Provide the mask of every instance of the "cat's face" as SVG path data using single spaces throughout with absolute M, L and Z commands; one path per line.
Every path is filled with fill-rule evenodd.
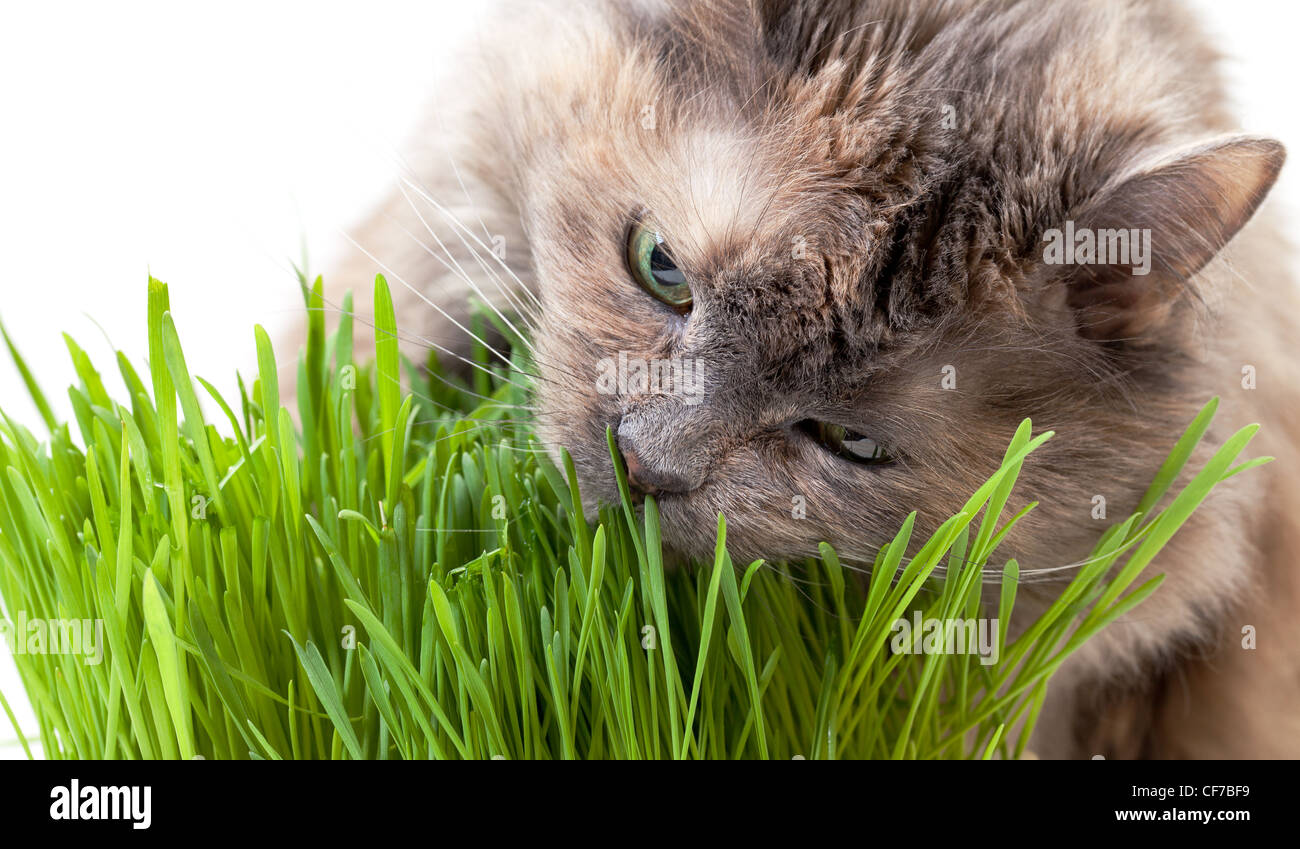
M 825 539 L 845 553 L 867 557 L 915 508 L 933 522 L 953 513 L 997 464 L 1029 397 L 1044 398 L 1081 377 L 1078 364 L 1049 357 L 1002 303 L 977 304 L 948 286 L 927 294 L 862 283 L 889 265 L 897 282 L 919 257 L 900 257 L 892 241 L 897 219 L 872 200 L 800 170 L 799 151 L 780 138 L 730 135 L 726 128 L 700 127 L 657 149 L 626 151 L 627 159 L 599 174 L 583 173 L 592 158 L 577 151 L 561 184 L 602 186 L 578 199 L 558 195 L 536 231 L 544 320 L 536 341 L 542 438 L 572 452 L 584 494 L 593 502 L 617 499 L 606 428 L 631 466 L 633 482 L 656 496 L 670 547 L 699 557 L 711 551 L 717 513 L 728 515 L 732 549 L 743 556 L 803 556 Z M 664 241 L 655 260 L 662 272 L 667 259 L 688 286 L 689 307 L 645 282 L 637 241 L 652 233 Z M 968 260 L 964 247 L 942 248 L 958 255 L 930 256 L 935 266 Z M 1000 280 L 992 260 L 980 259 L 974 271 Z M 1095 458 L 1082 458 L 1063 475 L 1084 473 Z M 905 205 L 909 185 L 886 187 Z M 614 150 L 598 131 L 591 144 Z M 1025 372 L 1025 356 L 1044 359 Z
M 873 211 L 880 205 L 808 172 L 788 140 L 706 119 L 626 145 L 611 144 L 605 127 L 593 128 L 589 149 L 567 153 L 555 186 L 599 184 L 600 191 L 548 199 L 534 232 L 545 319 L 537 339 L 542 438 L 572 452 L 584 492 L 593 503 L 617 498 L 605 428 L 630 460 L 633 483 L 655 494 L 671 547 L 700 556 L 711 549 L 717 512 L 727 513 L 735 550 L 769 556 L 809 553 L 823 539 L 851 549 L 843 530 L 853 528 L 865 546 L 896 530 L 908 511 L 951 495 L 939 510 L 958 506 L 980 459 L 993 461 L 1015 424 L 990 439 L 954 423 L 989 420 L 989 413 L 970 404 L 988 384 L 968 357 L 955 356 L 981 335 L 944 291 L 930 304 L 896 304 L 904 329 L 889 326 L 887 296 L 859 283 L 867 270 L 891 262 L 889 219 Z M 813 424 L 837 425 L 877 442 L 878 450 L 835 453 L 834 433 Z M 605 152 L 597 174 L 590 170 L 597 149 Z M 650 240 L 651 263 L 637 243 Z M 993 357 L 979 367 L 1000 368 Z
M 590 504 L 618 498 L 605 432 L 612 431 L 635 484 L 658 499 L 666 545 L 683 555 L 710 555 L 718 512 L 727 514 L 731 549 L 741 556 L 806 556 L 827 540 L 849 558 L 869 559 L 913 509 L 923 531 L 948 518 L 995 468 L 1022 417 L 1062 434 L 1025 469 L 1019 493 L 1051 504 L 1027 524 L 1018 551 L 1050 550 L 1061 559 L 1081 554 L 1098 529 L 1089 512 L 1093 492 L 1135 500 L 1192 401 L 1177 392 L 1178 333 L 1170 281 L 1158 274 L 1130 291 L 1121 277 L 1074 274 L 1043 262 L 1042 233 L 1074 216 L 1138 227 L 1170 222 L 1130 199 L 1151 193 L 1111 188 L 1138 157 L 1131 143 L 1164 142 L 1164 127 L 1131 126 L 1129 113 L 1097 119 L 1077 78 L 1053 79 L 1059 59 L 1033 15 L 993 22 L 958 10 L 918 13 L 906 4 L 836 4 L 828 22 L 861 34 L 837 43 L 810 26 L 808 3 L 695 3 L 688 16 L 659 3 L 585 33 L 556 68 L 541 70 L 515 125 L 529 168 L 522 208 L 543 309 L 535 344 L 540 433 L 552 450 L 568 449 Z M 1244 173 L 1266 189 L 1281 153 L 1262 149 L 1244 165 L 1211 159 L 1197 176 L 1213 191 Z M 1259 201 L 1252 194 L 1222 213 L 1225 242 Z M 1166 268 L 1206 262 L 1176 245 L 1159 254 Z M 996 69 L 1014 66 L 1022 73 L 1019 91 Z M 980 54 L 996 38 L 1004 56 Z

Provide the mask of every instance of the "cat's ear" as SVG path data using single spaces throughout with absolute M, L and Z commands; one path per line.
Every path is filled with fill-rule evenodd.
M 1137 339 L 1163 322 L 1192 276 L 1199 272 L 1236 234 L 1253 215 L 1275 181 L 1286 156 L 1279 141 L 1235 135 L 1172 151 L 1136 165 L 1109 183 L 1072 216 L 1072 222 L 1052 237 L 1060 239 L 1056 254 L 1050 241 L 1043 259 L 1067 264 L 1068 304 L 1075 310 L 1080 333 L 1088 338 L 1111 341 Z

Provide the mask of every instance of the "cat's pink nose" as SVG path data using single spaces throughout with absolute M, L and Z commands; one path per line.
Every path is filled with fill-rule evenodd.
M 685 479 L 676 475 L 647 467 L 636 451 L 626 444 L 623 440 L 619 440 L 618 447 L 626 466 L 629 486 L 637 495 L 654 495 L 689 492 L 690 487 Z

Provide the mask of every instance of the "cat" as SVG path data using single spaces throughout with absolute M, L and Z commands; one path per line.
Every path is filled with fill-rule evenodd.
M 331 305 L 383 272 L 397 292 L 398 323 L 413 358 L 432 347 L 454 364 L 470 350 L 470 301 L 493 303 L 529 340 L 537 431 L 551 453 L 567 448 L 591 506 L 618 498 L 605 432 L 612 428 L 635 492 L 657 497 L 666 546 L 679 557 L 711 556 L 719 511 L 736 559 L 809 557 L 826 540 L 849 562 L 867 563 L 915 509 L 918 535 L 934 531 L 996 468 L 1021 418 L 1058 434 L 1027 461 L 1011 509 L 1041 501 L 998 551 L 1025 565 L 1015 628 L 1049 605 L 1109 523 L 1095 517 L 1100 495 L 1113 518 L 1129 514 L 1182 430 L 1212 395 L 1223 397 L 1209 446 L 1249 421 L 1264 425 L 1251 451 L 1278 461 L 1224 483 L 1143 575 L 1167 574 L 1157 594 L 1078 651 L 1056 674 L 1030 748 L 1041 758 L 1300 757 L 1300 599 L 1297 458 L 1300 400 L 1288 368 L 1299 306 L 1275 212 L 1260 208 L 1286 158 L 1280 142 L 1240 133 L 1229 110 L 1213 41 L 1175 0 L 535 0 L 498 5 L 458 62 L 410 157 L 410 173 L 353 237 L 361 252 L 325 276 Z M 663 373 L 658 392 L 627 376 Z M 673 383 L 692 372 L 694 393 Z

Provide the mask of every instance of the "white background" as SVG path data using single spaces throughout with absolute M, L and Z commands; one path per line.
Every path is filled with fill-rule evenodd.
M 312 269 L 321 270 L 350 246 L 342 236 L 394 177 L 396 157 L 432 88 L 438 61 L 449 41 L 490 23 L 478 2 L 231 2 L 203 7 L 177 2 L 5 2 L 0 7 L 0 316 L 61 411 L 68 407 L 62 388 L 74 380 L 60 333 L 68 332 L 113 376 L 108 339 L 139 363 L 144 360 L 146 274 L 169 282 L 173 310 L 192 370 L 230 392 L 236 367 L 248 374 L 253 363 L 252 324 L 261 322 L 273 335 L 300 316 L 301 300 L 291 268 L 306 244 Z M 1287 0 L 1194 1 L 1232 59 L 1228 66 L 1245 130 L 1282 139 L 1295 157 L 1274 194 L 1293 211 L 1300 207 L 1300 116 L 1293 87 L 1300 78 L 1295 37 L 1300 5 Z M 7 357 L 0 355 L 0 409 L 34 425 L 36 416 Z M 0 686 L 29 733 L 36 727 L 7 651 L 0 650 Z M 8 722 L 0 715 L 0 755 L 22 756 Z

